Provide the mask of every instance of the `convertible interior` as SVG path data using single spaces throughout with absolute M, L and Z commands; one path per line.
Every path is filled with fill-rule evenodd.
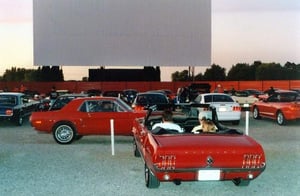
M 156 129 L 152 130 L 152 126 L 157 123 L 161 123 L 162 121 L 162 111 L 158 112 L 151 112 L 150 110 L 151 115 L 146 117 L 144 123 L 148 130 L 152 132 L 152 133 L 156 135 L 169 134 L 194 134 L 191 132 L 194 127 L 200 125 L 199 121 L 199 117 L 205 115 L 206 119 L 210 119 L 216 126 L 218 130 L 214 133 L 208 133 L 211 134 L 241 134 L 243 133 L 235 129 L 229 128 L 223 125 L 219 122 L 217 118 L 217 114 L 215 110 L 215 108 L 202 108 L 192 107 L 188 107 L 178 110 L 179 109 L 173 111 L 173 122 L 177 124 L 184 129 L 184 133 L 179 133 L 175 130 L 165 129 L 158 127 Z M 201 133 L 208 134 L 205 132 L 199 132 Z

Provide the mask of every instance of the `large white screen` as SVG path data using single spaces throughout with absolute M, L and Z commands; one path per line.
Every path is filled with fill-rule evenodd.
M 134 65 L 143 66 L 208 66 L 211 62 L 211 0 L 33 0 L 34 51 L 34 65 L 79 65 L 130 66 Z

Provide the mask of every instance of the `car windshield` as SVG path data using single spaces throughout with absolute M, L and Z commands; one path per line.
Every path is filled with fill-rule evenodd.
M 165 95 L 161 94 L 141 94 L 139 95 L 138 95 L 137 99 L 137 103 L 141 105 L 156 104 L 167 104 L 168 102 L 168 101 Z
M 67 104 L 76 97 L 59 97 L 54 103 L 49 110 L 58 110 L 65 106 Z
M 291 102 L 295 101 L 300 100 L 300 97 L 296 94 L 298 93 L 277 93 L 279 94 L 275 94 L 269 97 L 268 100 L 268 101 L 273 102 Z
M 8 95 L 0 95 L 0 105 L 4 105 L 13 106 L 17 105 L 17 98 L 16 96 Z

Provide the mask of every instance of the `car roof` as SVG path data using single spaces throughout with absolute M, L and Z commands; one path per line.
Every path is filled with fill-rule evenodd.
M 290 93 L 299 94 L 297 92 L 290 90 L 276 90 L 275 93 Z
M 138 95 L 145 95 L 149 94 L 154 95 L 161 95 L 165 96 L 165 93 L 161 91 L 162 92 L 156 91 L 148 91 L 146 92 L 138 93 Z
M 74 99 L 74 101 L 77 100 L 100 100 L 109 101 L 109 100 L 113 101 L 118 100 L 122 100 L 120 98 L 116 97 L 103 97 L 97 96 L 99 97 L 80 97 L 76 99 Z
M 0 95 L 13 95 L 17 96 L 26 95 L 24 93 L 16 92 L 0 92 Z
M 220 95 L 231 96 L 225 93 L 201 93 L 203 94 L 198 94 L 203 96 L 212 95 Z
M 61 97 L 87 97 L 88 95 L 89 94 L 75 93 L 67 93 L 69 94 L 65 94 L 58 96 Z

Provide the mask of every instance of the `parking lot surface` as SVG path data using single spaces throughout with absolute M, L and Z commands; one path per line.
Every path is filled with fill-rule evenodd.
M 266 196 L 271 195 L 298 195 L 300 191 L 300 122 L 291 122 L 285 126 L 278 126 L 275 121 L 265 119 L 261 120 L 254 120 L 250 117 L 249 128 L 249 135 L 261 143 L 265 151 L 267 159 L 267 166 L 265 171 L 247 187 L 237 187 L 231 181 L 193 182 L 183 182 L 178 186 L 170 182 L 163 182 L 158 189 L 147 189 L 144 182 L 144 166 L 142 160 L 133 156 L 132 143 L 132 137 L 117 136 L 115 143 L 115 156 L 111 155 L 110 136 L 87 136 L 69 145 L 58 145 L 50 134 L 42 134 L 35 132 L 28 122 L 19 127 L 7 122 L 0 122 L 0 195 L 27 195 L 113 195 L 128 195 L 132 196 L 151 195 L 228 195 L 243 195 L 247 196 L 260 195 Z M 245 131 L 245 120 L 244 115 L 239 126 L 228 125 Z

